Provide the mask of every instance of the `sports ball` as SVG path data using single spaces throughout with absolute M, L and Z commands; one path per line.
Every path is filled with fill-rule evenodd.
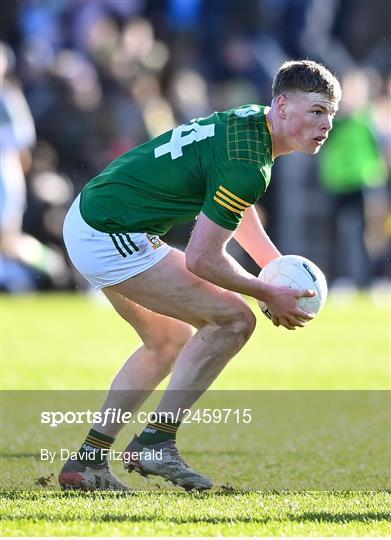
M 285 286 L 298 289 L 306 289 L 315 290 L 317 294 L 313 297 L 306 297 L 300 298 L 298 304 L 304 311 L 314 314 L 318 314 L 323 307 L 326 300 L 328 291 L 326 278 L 323 273 L 313 262 L 306 258 L 298 255 L 284 255 L 269 262 L 260 272 L 259 277 L 263 282 L 277 286 Z M 270 319 L 272 315 L 264 302 L 258 301 L 262 311 Z

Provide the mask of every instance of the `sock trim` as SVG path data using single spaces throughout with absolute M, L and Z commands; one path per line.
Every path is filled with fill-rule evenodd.
M 105 442 L 112 444 L 115 440 L 115 438 L 108 435 L 103 434 L 93 429 L 91 429 L 87 435 L 95 438 L 100 441 Z
M 176 433 L 178 428 L 169 426 L 162 424 L 153 423 L 147 425 L 148 430 L 149 429 L 154 429 L 159 431 L 163 431 L 169 433 Z
M 87 444 L 100 448 L 106 449 L 110 448 L 111 444 L 112 443 L 101 441 L 90 436 L 87 436 L 85 442 Z

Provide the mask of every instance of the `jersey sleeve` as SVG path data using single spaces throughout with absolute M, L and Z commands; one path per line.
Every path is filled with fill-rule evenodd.
M 207 178 L 207 187 L 205 200 L 201 211 L 210 219 L 219 225 L 230 230 L 235 230 L 239 224 L 243 216 L 245 210 L 255 203 L 263 194 L 266 188 L 266 184 L 265 179 L 260 169 L 247 163 L 243 163 L 234 160 L 222 162 L 218 164 L 209 171 Z

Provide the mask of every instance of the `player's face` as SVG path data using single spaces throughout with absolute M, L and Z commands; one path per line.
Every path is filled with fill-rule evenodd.
M 331 129 L 334 117 L 338 109 L 338 102 L 331 100 L 325 94 L 297 92 L 286 95 L 285 118 L 285 132 L 294 151 L 300 151 L 309 154 L 316 154 L 320 149 L 326 140 Z

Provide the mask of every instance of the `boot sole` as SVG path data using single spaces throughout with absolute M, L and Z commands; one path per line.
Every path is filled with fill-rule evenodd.
M 162 478 L 168 482 L 176 486 L 182 487 L 184 489 L 188 492 L 194 491 L 201 492 L 210 490 L 214 486 L 208 487 L 197 487 L 193 485 L 172 480 L 168 475 L 162 475 L 152 472 L 145 470 L 142 465 L 136 462 L 131 462 L 128 464 L 124 465 L 125 469 L 130 473 L 134 471 L 147 479 L 149 475 L 150 476 L 154 476 Z
M 58 479 L 60 486 L 62 490 L 78 490 L 86 492 L 89 491 L 109 491 L 128 492 L 132 492 L 131 488 L 123 489 L 108 488 L 96 487 L 89 487 L 85 485 L 85 479 L 80 473 L 76 472 L 69 472 L 65 473 L 61 473 Z

